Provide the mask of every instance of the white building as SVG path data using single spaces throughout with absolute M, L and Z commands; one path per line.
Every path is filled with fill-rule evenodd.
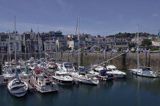
M 16 51 L 18 53 L 20 53 L 22 50 L 22 39 L 21 35 L 20 35 L 16 33 L 17 34 L 9 34 L 9 39 L 7 40 L 8 44 L 8 48 L 7 46 L 8 50 L 8 53 L 14 53 Z
M 6 53 L 7 52 L 7 48 L 8 42 L 4 41 L 1 41 L 0 44 L 0 52 L 2 53 Z
M 152 46 L 158 46 L 156 47 L 160 46 L 160 42 L 156 41 L 152 41 Z
M 67 41 L 68 49 L 69 47 L 72 51 L 74 48 L 74 41 L 72 39 L 71 41 Z
M 56 45 L 54 40 L 48 40 L 44 41 L 44 51 L 47 52 L 54 52 L 56 48 Z
M 67 38 L 67 47 L 71 49 L 72 50 L 73 50 L 75 45 L 74 43 L 73 36 L 72 38 L 69 34 Z

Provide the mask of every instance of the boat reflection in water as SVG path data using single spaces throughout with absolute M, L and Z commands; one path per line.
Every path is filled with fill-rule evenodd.
M 149 78 L 138 76 L 132 76 L 132 80 L 129 80 L 133 82 L 131 84 L 135 86 L 137 86 L 135 87 L 139 90 L 145 90 L 147 92 L 154 93 L 158 94 L 156 93 L 160 94 L 159 89 L 160 89 L 159 80 L 158 78 Z

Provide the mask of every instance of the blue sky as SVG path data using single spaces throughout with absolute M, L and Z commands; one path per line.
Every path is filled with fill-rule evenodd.
M 80 33 L 89 33 L 94 35 L 101 34 L 101 35 L 112 34 L 120 32 L 135 32 L 139 31 L 153 33 L 157 34 L 160 29 L 160 0 L 0 0 L 0 32 L 2 31 L 6 32 L 9 31 L 13 31 L 14 15 L 17 19 L 17 30 L 20 32 L 30 31 L 31 27 L 35 31 L 46 32 L 51 30 L 55 31 L 60 30 L 66 34 L 75 33 L 76 22 L 78 15 L 80 18 Z M 139 24 L 139 30 L 137 27 Z

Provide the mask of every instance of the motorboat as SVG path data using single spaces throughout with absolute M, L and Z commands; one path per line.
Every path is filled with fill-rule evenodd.
M 64 62 L 61 64 L 57 64 L 58 68 L 60 71 L 71 72 L 75 72 L 75 66 L 74 68 L 73 63 L 69 62 Z
M 107 72 L 105 72 L 109 75 L 112 75 L 114 79 L 115 78 L 125 78 L 126 77 L 126 73 L 117 69 L 116 66 L 112 65 L 108 65 L 106 66 Z
M 85 74 L 89 72 L 88 71 L 84 66 L 79 66 L 77 71 L 81 74 Z
M 5 65 L 2 70 L 3 73 L 1 74 L 5 77 L 3 78 L 7 80 L 13 80 L 11 79 L 15 78 L 16 75 L 16 71 L 19 75 L 19 76 L 25 78 L 29 76 L 28 70 L 25 65 Z
M 16 78 L 12 80 L 8 83 L 7 87 L 9 91 L 13 96 L 20 97 L 24 96 L 27 92 L 28 88 L 28 84 L 26 82 L 19 80 Z
M 21 80 L 17 74 L 17 77 L 12 80 L 8 83 L 7 87 L 9 91 L 13 96 L 20 97 L 24 96 L 27 92 L 28 90 L 28 84 L 24 81 Z
M 107 72 L 107 69 L 104 67 L 100 65 L 93 65 L 91 68 L 91 69 L 88 73 L 98 78 L 99 80 L 104 81 L 112 80 L 113 78 L 113 76 L 111 75 L 109 75 L 105 72 Z
M 88 72 L 93 75 L 98 76 L 100 75 L 100 71 L 106 69 L 102 66 L 98 65 L 93 65 L 92 67 L 91 65 L 91 70 Z
M 2 70 L 2 74 L 5 80 L 10 80 L 14 78 L 16 74 L 16 72 L 14 71 L 16 71 L 14 67 L 12 66 L 4 66 Z
M 103 66 L 99 65 L 93 65 L 92 67 L 94 68 L 92 69 L 98 72 L 100 72 L 100 71 L 105 69 Z
M 42 71 L 45 71 L 41 68 L 37 67 L 33 70 L 33 75 L 31 77 L 30 83 L 32 83 L 35 87 L 38 92 L 43 93 L 55 92 L 58 91 L 58 87 L 56 83 L 55 82 L 51 80 L 52 79 L 45 75 L 46 74 Z
M 152 67 L 148 67 L 144 66 L 146 67 L 141 67 L 140 64 L 139 51 L 140 53 L 139 46 L 139 40 L 138 42 L 139 38 L 139 34 L 137 34 L 137 51 L 136 49 L 137 56 L 137 68 L 131 69 L 129 69 L 132 74 L 135 75 L 142 76 L 143 77 L 147 77 L 154 78 L 158 77 L 158 75 L 156 71 L 155 70 L 153 71 L 154 70 L 150 68 Z
M 70 76 L 69 76 L 68 72 L 61 71 L 57 71 L 54 73 L 56 74 L 52 76 L 53 80 L 59 84 L 62 85 L 72 85 L 73 83 L 73 78 Z
M 47 68 L 50 69 L 55 69 L 53 70 L 57 69 L 57 67 L 56 63 L 52 62 L 48 62 L 47 64 Z
M 21 70 L 19 74 L 20 77 L 22 78 L 26 78 L 26 79 L 30 77 L 31 76 L 31 72 L 28 67 L 24 66 L 19 69 L 20 70 Z
M 154 71 L 150 68 L 152 67 L 139 67 L 141 68 L 134 69 L 130 69 L 130 70 L 132 74 L 140 76 L 145 77 L 155 78 L 158 77 L 158 74 Z
M 97 79 L 98 78 L 90 74 L 80 74 L 77 72 L 73 72 L 71 73 L 70 74 L 75 81 L 75 82 L 79 82 L 85 84 L 94 85 L 98 85 L 99 84 L 99 80 Z

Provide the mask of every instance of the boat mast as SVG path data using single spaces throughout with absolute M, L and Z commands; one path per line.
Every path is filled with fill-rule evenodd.
M 115 52 L 116 49 L 116 35 L 114 35 L 114 47 L 113 48 Z
M 24 42 L 25 54 L 24 52 L 25 56 L 25 60 L 27 60 L 27 52 L 26 39 L 26 35 L 24 33 L 24 41 L 22 42 Z
M 17 61 L 17 52 L 16 54 L 17 50 L 17 44 L 16 40 L 17 42 L 16 36 L 16 32 L 17 34 L 16 29 L 16 15 L 14 18 L 14 30 L 15 40 L 15 44 L 14 42 L 15 46 L 14 44 L 15 54 L 15 61 Z
M 79 70 L 80 62 L 80 55 L 81 51 L 80 44 L 80 39 L 79 26 L 79 17 L 77 17 L 76 32 L 74 33 L 77 35 L 78 39 L 77 38 L 78 42 L 78 68 Z
M 8 46 L 9 58 L 10 63 L 11 61 L 11 54 L 10 47 L 11 49 L 10 44 L 10 31 L 9 34 L 9 39 Z
M 38 52 L 39 58 L 41 58 L 40 45 L 40 41 L 39 43 L 40 38 L 39 31 L 38 32 Z
M 139 31 L 137 34 L 137 69 L 139 69 L 139 64 L 140 66 L 139 59 Z

